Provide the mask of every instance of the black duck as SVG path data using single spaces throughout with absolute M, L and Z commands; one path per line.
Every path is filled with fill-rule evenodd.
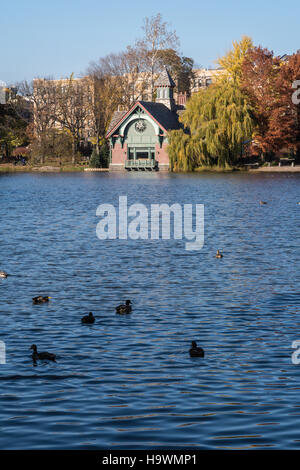
M 191 345 L 192 346 L 189 351 L 189 353 L 191 357 L 204 357 L 204 351 L 201 347 L 197 347 L 197 345 L 196 341 L 193 341 Z
M 95 318 L 92 312 L 89 313 L 89 314 L 83 317 L 82 317 L 81 321 L 82 323 L 91 324 L 95 322 Z
M 56 355 L 52 353 L 46 352 L 40 352 L 40 354 L 37 350 L 37 346 L 34 344 L 29 348 L 33 350 L 32 357 L 35 362 L 37 359 L 44 360 L 49 360 L 55 362 L 56 362 Z
M 131 313 L 132 309 L 131 305 L 131 301 L 127 299 L 125 304 L 121 304 L 116 307 L 116 313 L 121 314 L 127 314 Z

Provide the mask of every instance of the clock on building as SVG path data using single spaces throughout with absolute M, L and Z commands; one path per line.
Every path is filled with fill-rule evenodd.
M 136 122 L 135 126 L 135 130 L 140 133 L 144 132 L 146 128 L 146 124 L 145 120 L 140 120 Z

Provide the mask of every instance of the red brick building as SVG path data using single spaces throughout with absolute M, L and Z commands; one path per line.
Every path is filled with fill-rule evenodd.
M 116 111 L 113 116 L 106 138 L 110 141 L 110 170 L 128 170 L 126 171 L 151 170 L 168 171 L 169 167 L 169 159 L 167 151 L 168 139 L 168 131 L 181 128 L 178 118 L 179 112 L 183 106 L 176 106 L 173 95 L 175 84 L 166 68 L 155 83 L 157 97 L 156 102 L 138 101 L 133 105 L 129 111 Z

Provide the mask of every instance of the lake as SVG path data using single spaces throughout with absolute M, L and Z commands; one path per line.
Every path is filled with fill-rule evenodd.
M 266 449 L 300 449 L 300 366 L 292 363 L 292 342 L 300 339 L 300 273 L 299 268 L 300 174 L 248 174 L 244 173 L 185 175 L 134 173 L 125 175 L 93 173 L 31 174 L 0 174 L 0 268 L 11 274 L 7 279 L 0 279 L 0 340 L 6 344 L 6 364 L 0 364 L 0 449 Z M 128 196 L 128 203 L 205 204 L 205 242 L 201 251 L 186 251 L 182 240 L 98 240 L 96 208 L 103 203 L 118 205 L 119 195 Z M 57 362 L 33 364 L 29 348 L 34 342 L 41 351 L 57 353 Z M 129 298 L 134 305 L 131 315 L 116 315 L 115 306 Z M 192 339 L 205 349 L 205 358 L 190 358 L 188 353 Z M 52 296 L 48 304 L 33 305 L 31 298 L 40 294 Z M 97 320 L 93 325 L 82 325 L 80 319 L 92 310 Z M 225 255 L 220 261 L 214 257 L 218 248 Z

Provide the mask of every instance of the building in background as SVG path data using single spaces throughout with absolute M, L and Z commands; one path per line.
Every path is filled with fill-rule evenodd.
M 0 80 L 0 104 L 5 104 L 10 103 L 8 102 L 16 97 L 17 89 L 14 87 L 8 87 L 6 83 L 5 82 Z
M 180 128 L 180 124 L 178 119 L 181 108 L 176 105 L 174 98 L 174 89 L 176 85 L 166 67 L 155 83 L 156 95 L 157 97 L 155 102 L 138 100 L 128 112 L 124 111 L 116 111 L 113 116 L 107 135 L 110 145 L 110 170 L 126 170 L 130 171 L 147 170 L 153 170 L 168 171 L 169 167 L 169 159 L 167 151 L 168 139 L 168 131 Z
M 44 79 L 34 79 L 33 84 L 33 102 L 34 128 L 37 136 L 48 130 L 53 129 L 69 132 L 77 142 L 83 145 L 90 143 L 91 139 L 95 133 L 94 128 L 93 106 L 94 94 L 94 90 L 92 82 L 89 77 L 77 78 L 71 77 L 67 79 L 54 80 Z
M 194 69 L 190 91 L 183 94 L 176 92 L 177 85 L 166 69 L 156 80 L 156 102 L 152 101 L 149 81 L 144 73 L 137 73 L 133 75 L 126 75 L 122 83 L 125 94 L 112 120 L 108 132 L 111 149 L 111 169 L 122 168 L 136 168 L 143 165 L 149 164 L 159 169 L 168 168 L 169 160 L 166 152 L 167 140 L 167 131 L 179 127 L 178 116 L 184 109 L 190 95 L 210 86 L 223 71 L 220 69 Z M 32 99 L 34 132 L 39 142 L 52 132 L 67 133 L 71 136 L 74 146 L 74 155 L 78 150 L 82 154 L 88 156 L 100 138 L 97 119 L 100 103 L 96 103 L 96 91 L 93 77 L 71 78 L 57 80 L 45 79 L 34 79 Z M 145 131 L 141 126 L 139 131 L 127 128 L 126 143 L 124 148 L 124 139 L 117 137 L 116 130 L 112 130 L 112 124 L 116 124 L 126 116 L 132 116 L 133 112 L 141 114 L 145 113 Z M 7 99 L 7 94 L 3 94 L 2 100 Z M 121 82 L 117 78 L 116 86 Z M 123 128 L 117 132 L 123 132 Z
M 194 69 L 193 72 L 193 81 L 191 89 L 191 94 L 195 93 L 203 89 L 207 88 L 216 81 L 218 77 L 224 73 L 224 70 L 221 68 L 211 69 L 207 69 L 204 68 L 200 69 Z

